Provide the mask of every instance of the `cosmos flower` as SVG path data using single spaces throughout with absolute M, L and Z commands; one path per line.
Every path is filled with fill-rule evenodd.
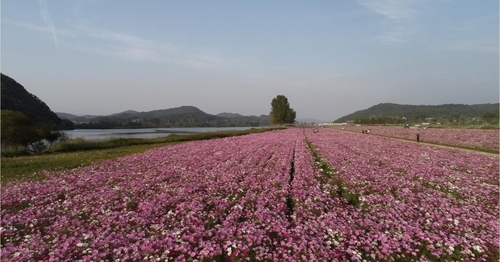
M 47 174 L 47 180 L 11 184 L 1 187 L 2 205 L 0 226 L 2 261 L 71 260 L 91 261 L 104 260 L 192 261 L 197 260 L 258 261 L 262 260 L 295 261 L 320 261 L 326 259 L 337 261 L 366 261 L 410 259 L 417 260 L 453 259 L 498 261 L 498 172 L 498 157 L 449 149 L 426 147 L 382 137 L 326 130 L 318 133 L 298 128 L 284 130 L 174 145 L 67 171 Z

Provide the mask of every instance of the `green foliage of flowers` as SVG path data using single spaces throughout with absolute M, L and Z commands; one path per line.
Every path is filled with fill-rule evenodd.
M 326 130 L 319 132 L 290 128 L 282 131 L 178 144 L 62 172 L 47 172 L 45 181 L 8 184 L 2 187 L 2 214 L 1 227 L 2 259 L 12 261 L 301 261 L 498 261 L 498 157 L 438 147 L 433 147 L 375 136 Z M 459 192 L 463 199 L 455 197 L 451 192 Z
M 351 206 L 359 207 L 361 203 L 359 199 L 360 195 L 352 192 L 346 188 L 342 181 L 336 174 L 336 170 L 332 168 L 329 164 L 324 161 L 318 151 L 314 147 L 310 141 L 306 141 L 307 145 L 309 149 L 312 153 L 316 163 L 320 169 L 322 173 L 326 175 L 327 179 L 321 182 L 328 183 L 336 187 L 336 193 L 339 197 L 344 198 Z

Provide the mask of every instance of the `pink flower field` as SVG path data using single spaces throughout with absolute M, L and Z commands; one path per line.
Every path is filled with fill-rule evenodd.
M 309 129 L 290 128 L 285 130 L 220 139 L 192 142 L 169 146 L 65 172 L 48 174 L 45 181 L 12 183 L 1 187 L 1 261 L 293 261 L 499 261 L 499 157 L 455 149 L 450 149 L 374 136 L 323 129 L 316 133 Z
M 404 129 L 403 127 L 385 126 L 345 126 L 336 128 L 344 128 L 344 130 L 362 133 L 362 130 L 366 130 L 369 129 L 371 134 L 412 140 L 416 141 L 416 133 L 420 134 L 421 141 L 467 148 L 489 150 L 499 152 L 499 142 L 500 134 L 499 130 L 458 129 L 434 129 L 436 128 L 418 129 L 414 128 L 408 129 Z

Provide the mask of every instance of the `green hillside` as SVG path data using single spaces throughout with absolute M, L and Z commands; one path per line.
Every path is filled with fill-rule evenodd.
M 358 111 L 340 118 L 334 121 L 338 123 L 367 119 L 405 119 L 409 121 L 422 121 L 426 119 L 433 119 L 452 120 L 480 118 L 486 113 L 495 114 L 498 118 L 499 112 L 499 104 L 478 104 L 474 105 L 456 104 L 430 105 L 403 105 L 391 103 L 382 103 L 366 109 Z

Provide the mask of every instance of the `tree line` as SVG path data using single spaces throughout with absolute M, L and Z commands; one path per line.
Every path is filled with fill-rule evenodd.
M 181 114 L 177 115 L 164 117 L 116 117 L 112 116 L 100 117 L 87 123 L 78 123 L 74 126 L 79 129 L 99 129 L 122 128 L 157 128 L 180 127 L 236 127 L 249 126 L 251 127 L 266 126 L 270 124 L 269 118 L 267 116 L 253 117 L 240 117 L 224 118 L 201 114 Z
M 392 125 L 415 124 L 427 123 L 432 124 L 455 125 L 499 125 L 499 115 L 493 112 L 484 112 L 481 116 L 475 117 L 467 117 L 461 116 L 457 114 L 453 114 L 448 117 L 434 117 L 436 118 L 428 117 L 425 118 L 421 117 L 406 117 L 402 118 L 398 117 L 375 117 L 363 118 L 355 120 L 354 121 L 355 124 L 373 125 Z
M 421 121 L 429 118 L 432 119 L 437 119 L 441 122 L 450 122 L 465 119 L 473 119 L 478 120 L 479 118 L 490 119 L 489 114 L 499 114 L 499 104 L 480 104 L 470 105 L 458 104 L 428 105 L 404 105 L 389 103 L 382 103 L 363 110 L 360 110 L 335 120 L 338 123 L 346 122 L 350 120 L 364 120 L 364 121 L 377 119 L 386 119 L 389 121 L 394 121 L 406 119 L 412 121 Z
M 29 153 L 36 153 L 41 152 L 47 148 L 52 146 L 52 144 L 59 141 L 63 141 L 68 139 L 67 135 L 63 132 L 59 131 L 51 131 L 57 128 L 57 126 L 51 125 L 43 125 L 35 123 L 22 112 L 10 110 L 1 110 L 1 145 L 4 152 L 7 149 L 13 149 L 15 154 L 20 152 Z
M 42 124 L 32 121 L 32 119 L 22 112 L 11 110 L 1 110 L 1 141 L 2 149 L 11 149 L 16 153 L 39 153 L 46 149 L 51 147 L 54 143 L 67 140 L 68 136 L 63 132 L 55 130 L 61 127 L 54 124 Z M 271 101 L 271 110 L 269 118 L 265 117 L 241 117 L 227 118 L 205 119 L 201 114 L 178 115 L 173 118 L 169 118 L 171 122 L 163 122 L 177 126 L 189 126 L 194 127 L 217 126 L 223 127 L 232 126 L 259 126 L 266 125 L 270 123 L 280 125 L 295 123 L 296 112 L 291 108 L 287 98 L 283 95 L 279 95 Z M 133 121 L 129 118 L 122 118 L 104 117 L 95 122 L 76 125 L 79 128 L 109 128 L 124 127 L 128 128 L 153 127 L 161 125 L 162 119 L 154 118 L 145 118 L 140 121 Z

